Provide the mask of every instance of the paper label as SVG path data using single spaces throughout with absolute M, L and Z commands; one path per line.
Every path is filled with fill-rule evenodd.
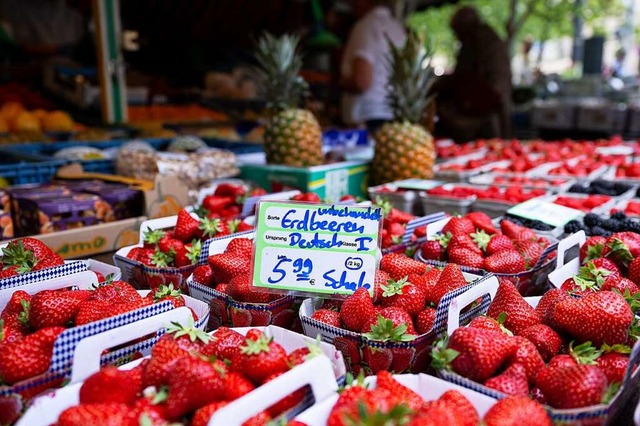
M 362 286 L 372 293 L 379 250 L 379 233 L 383 210 L 377 207 L 367 207 L 352 205 L 312 204 L 260 200 L 258 208 L 254 256 L 253 285 L 274 290 L 293 291 L 301 293 L 336 294 L 350 294 Z
M 404 189 L 423 190 L 428 190 L 433 188 L 444 184 L 444 182 L 436 180 L 412 179 L 403 180 L 392 182 L 392 185 L 394 185 L 398 188 Z
M 509 209 L 507 213 L 512 215 L 521 217 L 532 220 L 537 220 L 555 227 L 564 226 L 567 222 L 585 215 L 582 211 L 563 206 L 547 201 L 532 199 L 515 206 Z

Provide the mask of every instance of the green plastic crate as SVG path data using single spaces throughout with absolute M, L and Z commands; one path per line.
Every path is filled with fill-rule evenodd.
M 300 168 L 276 165 L 252 164 L 244 164 L 240 166 L 241 172 L 241 178 L 252 181 L 266 190 L 272 192 L 276 192 L 288 189 L 298 189 L 304 192 L 313 192 L 323 199 L 329 202 L 334 202 L 344 195 L 349 194 L 359 197 L 367 197 L 369 162 L 361 161 L 349 161 L 305 168 Z

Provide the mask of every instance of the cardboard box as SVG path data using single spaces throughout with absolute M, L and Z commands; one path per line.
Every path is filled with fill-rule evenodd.
M 359 197 L 367 197 L 369 162 L 362 161 L 352 161 L 350 162 L 341 162 L 319 166 L 304 168 L 300 168 L 277 165 L 269 165 L 253 163 L 245 163 L 240 166 L 242 179 L 252 181 L 270 192 L 278 192 L 288 189 L 296 189 L 306 192 L 314 192 L 321 198 L 329 202 L 338 201 L 341 196 L 349 194 Z

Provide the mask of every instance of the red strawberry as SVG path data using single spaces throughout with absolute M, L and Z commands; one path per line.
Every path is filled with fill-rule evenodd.
M 154 404 L 152 399 L 144 397 L 139 399 L 132 404 L 132 410 L 134 418 L 140 423 L 150 426 L 164 426 L 168 424 L 165 404 Z
M 388 273 L 380 269 L 377 269 L 375 274 L 374 283 L 374 287 L 373 298 L 374 302 L 379 302 L 382 298 L 383 291 L 382 286 L 387 284 L 391 278 Z M 409 274 L 410 277 L 416 276 L 416 274 Z
M 245 274 L 249 272 L 251 268 L 250 260 L 234 252 L 228 252 L 209 256 L 208 262 L 213 272 L 214 282 L 217 283 L 227 283 L 236 276 L 241 274 Z
M 111 303 L 124 303 L 136 301 L 141 299 L 140 295 L 134 287 L 123 281 L 114 281 L 110 283 L 105 283 L 96 288 L 91 294 L 90 300 L 100 300 L 107 301 Z
M 536 384 L 540 389 L 547 400 L 549 405 L 555 408 L 562 409 L 580 408 L 599 404 L 602 402 L 607 386 L 607 379 L 603 372 L 597 367 L 592 365 L 574 365 L 576 366 L 556 367 L 545 367 L 539 374 L 536 380 Z
M 241 374 L 236 372 L 228 372 L 224 374 L 224 398 L 227 400 L 232 401 L 241 397 L 249 393 L 255 389 L 255 387 L 251 381 Z
M 503 325 L 515 334 L 519 334 L 529 326 L 540 323 L 540 320 L 533 307 L 528 304 L 520 294 L 513 284 L 507 280 L 500 280 L 498 290 L 494 299 L 491 303 L 487 312 L 487 315 L 497 320 L 503 312 L 507 314 Z
M 230 230 L 228 231 L 232 234 L 249 231 L 254 229 L 254 227 L 248 223 L 242 220 L 238 219 L 234 219 L 227 222 L 226 227 Z
M 221 197 L 230 197 L 236 199 L 245 195 L 246 190 L 243 186 L 234 184 L 233 183 L 223 182 L 218 185 L 215 190 L 213 195 Z
M 540 319 L 541 322 L 551 327 L 555 327 L 552 316 L 553 311 L 555 308 L 556 303 L 560 300 L 570 297 L 566 292 L 560 289 L 555 288 L 548 291 L 542 296 L 537 305 L 535 309 L 536 313 Z
M 490 272 L 505 274 L 516 274 L 525 271 L 526 267 L 525 260 L 521 254 L 516 251 L 502 251 L 489 256 L 484 259 L 484 269 Z
M 528 380 L 525 367 L 518 363 L 516 363 L 511 365 L 502 373 L 485 381 L 484 385 L 490 388 L 511 396 L 528 396 L 529 392 Z
M 131 371 L 121 370 L 115 367 L 107 366 L 88 378 L 81 386 L 79 394 L 79 400 L 81 404 L 106 403 L 116 403 L 133 404 L 142 390 L 142 384 L 139 377 L 136 379 L 135 375 Z
M 245 342 L 245 337 L 236 331 L 226 327 L 220 327 L 215 332 L 212 339 L 206 344 L 204 349 L 201 352 L 206 355 L 212 355 L 222 359 L 231 360 L 236 353 L 239 352 L 240 348 Z
M 126 426 L 138 426 L 138 419 L 134 418 L 134 413 L 127 404 L 117 403 L 106 403 L 102 404 L 84 404 L 70 407 L 63 411 L 58 418 L 57 426 L 84 426 L 88 425 L 97 426 L 107 426 L 111 425 Z
M 450 364 L 454 371 L 461 375 L 477 382 L 484 382 L 495 374 L 513 354 L 517 347 L 516 342 L 504 333 L 494 331 L 475 328 L 462 327 L 455 330 L 450 337 L 446 346 L 442 343 L 437 344 L 433 351 L 433 367 L 438 370 L 447 366 L 452 357 Z M 453 350 L 457 352 L 455 356 L 448 350 Z
M 606 242 L 602 252 L 603 256 L 612 260 L 617 265 L 622 268 L 627 268 L 631 261 L 640 255 L 640 235 L 633 232 L 618 232 L 609 237 Z
M 514 251 L 515 248 L 511 240 L 506 236 L 502 234 L 496 234 L 491 238 L 486 247 L 486 254 L 491 255 L 501 251 Z
M 188 213 L 186 209 L 183 209 L 178 212 L 176 224 L 174 230 L 174 234 L 175 238 L 181 241 L 186 243 L 199 236 L 199 221 Z
M 20 270 L 18 266 L 14 265 L 10 265 L 12 266 L 5 266 L 4 268 L 0 269 L 0 279 L 4 279 L 12 277 L 18 275 Z
M 60 256 L 38 239 L 34 238 L 30 238 L 21 238 L 20 241 L 24 246 L 25 250 L 32 252 L 37 261 L 33 268 L 34 271 L 53 267 L 63 265 L 64 261 Z M 3 257 L 3 262 L 7 264 L 5 257 Z
M 146 297 L 151 300 L 155 303 L 159 303 L 163 301 L 170 301 L 174 308 L 185 306 L 185 300 L 182 293 L 179 289 L 174 289 L 173 284 L 163 285 L 159 286 L 157 290 L 151 290 Z
M 431 331 L 435 322 L 436 314 L 436 310 L 433 308 L 427 307 L 417 315 L 416 320 L 416 330 L 418 334 L 425 334 Z
M 447 245 L 447 251 L 449 252 L 456 249 L 463 248 L 476 253 L 480 255 L 484 254 L 470 235 L 461 234 L 452 237 Z
M 440 274 L 435 286 L 432 289 L 430 293 L 426 295 L 426 301 L 432 303 L 435 305 L 439 304 L 440 300 L 448 293 L 459 288 L 468 285 L 458 265 L 449 262 L 445 267 Z
M 175 238 L 174 239 L 172 234 L 166 233 L 158 242 L 158 248 L 164 253 L 168 253 L 172 251 L 175 253 L 183 252 L 185 249 L 185 244 L 181 241 Z
M 412 317 L 422 311 L 425 305 L 425 295 L 417 286 L 403 278 L 398 281 L 390 280 L 387 285 L 383 287 L 384 292 L 381 302 L 382 306 L 396 306 L 401 308 L 408 312 Z
M 512 426 L 521 425 L 552 426 L 552 421 L 543 406 L 527 397 L 509 397 L 497 401 L 489 410 L 485 415 L 483 421 L 486 426 Z
M 28 308 L 31 301 L 32 296 L 26 292 L 22 290 L 15 290 L 11 295 L 11 297 L 2 311 L 2 316 L 3 318 L 9 315 L 18 315 L 22 312 L 27 308 Z
M 188 413 L 220 399 L 224 389 L 222 376 L 212 363 L 195 357 L 183 356 L 175 361 L 169 375 L 169 394 L 166 402 L 167 416 L 171 419 L 178 419 Z
M 601 291 L 596 293 L 589 293 L 579 299 L 568 298 L 558 302 L 553 313 L 553 319 L 559 328 L 580 341 L 591 341 L 595 346 L 600 346 L 606 343 L 610 345 L 625 343 L 628 337 L 629 328 L 633 322 L 634 316 L 630 306 L 622 296 L 614 292 L 606 291 Z
M 571 366 L 578 365 L 578 363 L 575 358 L 571 355 L 565 354 L 556 355 L 549 360 L 547 367 L 556 368 Z
M 270 416 L 274 418 L 295 407 L 300 404 L 303 400 L 305 396 L 305 389 L 301 388 L 290 394 L 268 408 L 267 411 Z M 276 379 L 285 372 L 279 372 L 270 376 L 265 379 L 265 383 Z
M 367 320 L 373 316 L 374 312 L 372 299 L 367 289 L 363 288 L 360 288 L 344 300 L 340 312 L 340 319 L 347 329 L 356 332 L 362 332 L 363 326 Z
M 12 384 L 28 378 L 34 377 L 47 371 L 50 365 L 54 343 L 56 339 L 65 329 L 62 327 L 49 327 L 37 331 L 17 341 L 10 343 L 2 344 L 2 357 L 0 357 L 0 380 L 7 384 Z
M 554 355 L 558 354 L 562 346 L 562 340 L 558 333 L 548 326 L 544 324 L 535 324 L 526 328 L 520 332 L 520 336 L 524 337 L 534 344 L 540 354 L 545 362 L 549 361 Z
M 515 336 L 513 337 L 518 345 L 517 349 L 511 359 L 512 365 L 519 364 L 523 366 L 526 372 L 526 376 L 530 383 L 533 383 L 538 373 L 545 365 L 543 360 L 535 345 L 526 338 L 519 336 Z
M 380 263 L 380 268 L 389 274 L 391 278 L 397 281 L 407 276 L 412 273 L 423 274 L 426 272 L 427 268 L 426 264 L 410 258 L 403 254 L 394 253 L 390 253 L 382 256 Z
M 606 242 L 606 238 L 601 236 L 592 236 L 587 239 L 585 243 L 581 246 L 579 255 L 581 264 L 593 259 L 602 257 L 602 253 L 604 246 Z
M 76 315 L 83 301 L 87 300 L 91 295 L 90 290 L 45 290 L 39 292 L 33 296 L 30 303 L 29 316 L 29 324 L 35 329 L 40 329 L 48 327 L 63 326 L 67 325 Z
M 266 378 L 274 374 L 286 371 L 288 370 L 287 361 L 287 356 L 285 350 L 277 343 L 263 335 L 254 339 L 247 337 L 244 345 L 240 347 L 240 351 L 234 355 L 231 365 L 233 369 L 242 373 L 256 384 L 262 384 Z
M 490 317 L 486 316 L 478 316 L 471 321 L 468 325 L 468 327 L 477 328 L 502 332 L 504 331 L 502 325 L 496 320 Z
M 396 381 L 388 371 L 380 371 L 377 376 L 376 388 L 385 389 L 389 391 L 397 400 L 401 401 L 405 404 L 412 410 L 416 411 L 420 409 L 424 403 L 423 398 L 417 393 Z
M 143 231 L 143 248 L 154 248 L 164 238 L 168 235 L 173 236 L 173 232 L 165 232 L 161 230 L 157 229 L 153 230 L 147 227 L 147 231 Z
M 628 269 L 628 278 L 637 284 L 640 284 L 640 257 L 637 258 L 630 262 Z
M 108 318 L 139 309 L 152 304 L 151 300 L 147 298 L 142 298 L 137 301 L 117 304 L 112 304 L 108 302 L 99 300 L 90 300 L 82 303 L 75 319 L 75 325 L 82 325 L 103 319 Z
M 492 219 L 486 214 L 482 212 L 472 212 L 465 215 L 465 218 L 471 220 L 475 228 L 483 231 L 489 234 L 496 234 L 497 231 L 493 224 Z
M 611 351 L 605 353 L 598 357 L 596 361 L 598 366 L 606 376 L 609 384 L 616 383 L 622 383 L 628 367 L 630 347 L 618 346 L 614 345 L 613 347 L 605 346 L 605 348 L 611 350 Z
M 438 403 L 443 404 L 451 410 L 455 410 L 461 414 L 464 421 L 460 426 L 477 426 L 480 421 L 476 408 L 472 404 L 463 394 L 455 390 L 448 390 L 442 394 L 438 400 Z
M 449 262 L 475 269 L 482 269 L 484 264 L 484 260 L 483 256 L 475 251 L 470 250 L 464 247 L 455 247 L 448 249 L 448 256 Z
M 606 279 L 600 290 L 603 291 L 612 291 L 614 290 L 624 295 L 627 290 L 631 296 L 639 291 L 638 286 L 634 282 L 629 279 L 625 278 L 621 278 L 617 280 Z
M 216 238 L 228 235 L 231 233 L 226 222 L 221 219 L 215 218 L 201 218 L 198 228 L 199 235 L 201 235 L 203 239 Z M 233 214 L 224 214 L 223 217 L 228 217 Z
M 201 265 L 195 268 L 193 274 L 193 280 L 198 283 L 208 286 L 213 286 L 213 272 L 210 266 L 207 264 L 205 265 Z
M 526 269 L 530 269 L 536 266 L 542 255 L 544 251 L 544 247 L 537 241 L 523 240 L 516 240 L 514 244 L 516 249 L 523 257 L 525 261 L 525 265 Z
M 232 298 L 237 301 L 255 303 L 267 303 L 273 299 L 273 297 L 270 293 L 262 292 L 253 286 L 253 277 L 247 272 L 235 276 L 229 281 L 227 287 L 227 294 Z
M 226 252 L 230 252 L 237 253 L 248 259 L 251 259 L 253 252 L 253 240 L 246 238 L 233 238 L 229 243 L 225 251 Z
M 401 308 L 395 307 L 386 307 L 380 311 L 377 315 L 372 315 L 364 324 L 362 330 L 365 333 L 371 333 L 375 334 L 369 337 L 373 340 L 392 340 L 401 341 L 402 335 L 408 334 L 412 336 L 416 334 L 411 316 L 406 311 Z
M 0 346 L 20 340 L 26 336 L 29 332 L 28 328 L 19 321 L 19 316 L 14 314 L 9 315 L 4 313 L 0 320 Z
M 326 309 L 318 309 L 313 313 L 311 317 L 317 321 L 339 328 L 341 328 L 341 324 L 340 319 L 341 314 L 335 311 Z
M 205 197 L 202 202 L 202 207 L 211 213 L 218 213 L 229 206 L 234 202 L 235 197 L 225 196 L 210 195 Z
M 442 233 L 445 234 L 449 233 L 454 236 L 459 235 L 469 235 L 475 232 L 475 228 L 474 224 L 471 220 L 464 217 L 452 217 L 446 225 L 442 228 Z
M 503 234 L 504 234 L 513 241 L 520 240 L 538 240 L 535 232 L 530 229 L 516 224 L 508 220 L 502 220 L 500 224 L 501 230 Z
M 421 247 L 421 254 L 424 259 L 430 260 L 443 261 L 445 256 L 445 251 L 442 245 L 439 240 L 430 240 L 423 243 Z

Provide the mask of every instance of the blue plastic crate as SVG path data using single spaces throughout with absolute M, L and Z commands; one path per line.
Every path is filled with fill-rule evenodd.
M 59 168 L 66 164 L 66 161 L 56 160 L 51 161 L 37 162 L 21 162 L 11 165 L 0 165 L 0 177 L 4 178 L 14 185 L 20 184 L 43 183 L 51 181 L 55 176 Z M 2 152 L 1 156 L 6 155 Z

